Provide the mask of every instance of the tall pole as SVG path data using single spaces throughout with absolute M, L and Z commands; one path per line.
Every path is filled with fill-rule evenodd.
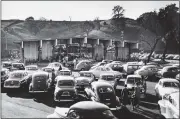
M 6 44 L 6 51 L 7 49 L 7 36 L 5 34 Z M 7 33 L 7 32 L 6 31 L 6 33 Z

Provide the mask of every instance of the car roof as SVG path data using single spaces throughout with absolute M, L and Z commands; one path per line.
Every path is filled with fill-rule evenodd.
M 172 66 L 165 66 L 164 69 L 173 68 L 178 68 L 175 66 L 170 65 Z
M 74 80 L 74 77 L 70 76 L 57 76 L 56 79 L 59 80 Z
M 63 69 L 61 71 L 60 69 L 60 73 L 62 71 L 66 71 L 71 72 L 71 70 Z
M 80 102 L 79 102 L 71 106 L 70 109 L 77 110 L 81 110 L 85 111 L 83 110 L 89 111 L 93 111 L 97 110 L 100 111 L 98 110 L 104 111 L 105 110 L 109 110 L 109 107 L 104 104 L 93 101 L 82 101 Z
M 156 67 L 158 66 L 152 65 L 145 65 L 142 67 Z
M 78 73 L 93 73 L 90 71 L 81 71 Z
M 91 83 L 93 87 L 94 86 L 97 88 L 105 86 L 106 86 L 110 87 L 108 86 L 112 87 L 113 86 L 109 83 L 105 81 L 96 81 Z
M 138 78 L 143 78 L 139 75 L 128 75 L 127 78 L 131 77 Z
M 14 64 L 23 64 L 24 66 L 24 63 L 19 63 L 15 62 L 17 63 L 11 63 Z
M 180 82 L 178 80 L 171 78 L 162 78 L 164 79 L 160 79 L 159 81 L 166 82 Z
M 34 76 L 47 75 L 48 75 L 48 73 L 43 71 L 38 71 L 32 74 Z
M 39 67 L 36 65 L 28 65 L 25 67 Z

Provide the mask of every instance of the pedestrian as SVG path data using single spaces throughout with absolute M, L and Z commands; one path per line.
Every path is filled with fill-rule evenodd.
M 141 91 L 138 81 L 135 86 L 135 97 L 136 107 L 139 108 L 140 100 L 140 89 Z
M 128 92 L 127 85 L 126 83 L 124 86 L 124 87 L 121 92 L 122 102 L 125 107 L 126 107 L 126 106 L 129 102 Z
M 78 62 L 77 57 L 76 57 L 73 62 L 74 64 L 74 69 L 76 69 L 76 66 Z

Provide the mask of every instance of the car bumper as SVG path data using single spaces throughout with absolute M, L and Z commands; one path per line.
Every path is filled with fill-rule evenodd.
M 54 99 L 55 102 L 73 102 L 75 100 L 73 99 L 61 99 L 57 100 L 59 99 Z
M 20 88 L 20 86 L 4 86 L 4 88 Z

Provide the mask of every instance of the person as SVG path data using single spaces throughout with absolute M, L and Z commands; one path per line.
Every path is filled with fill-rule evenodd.
M 77 57 L 76 57 L 73 62 L 74 64 L 74 70 L 76 68 L 77 62 L 78 62 Z
M 140 100 L 140 89 L 141 91 L 138 81 L 135 86 L 135 97 L 136 103 L 136 107 L 139 108 Z
M 127 84 L 125 84 L 123 89 L 122 90 L 121 94 L 122 100 L 123 105 L 126 106 L 128 104 L 129 100 L 128 93 Z

